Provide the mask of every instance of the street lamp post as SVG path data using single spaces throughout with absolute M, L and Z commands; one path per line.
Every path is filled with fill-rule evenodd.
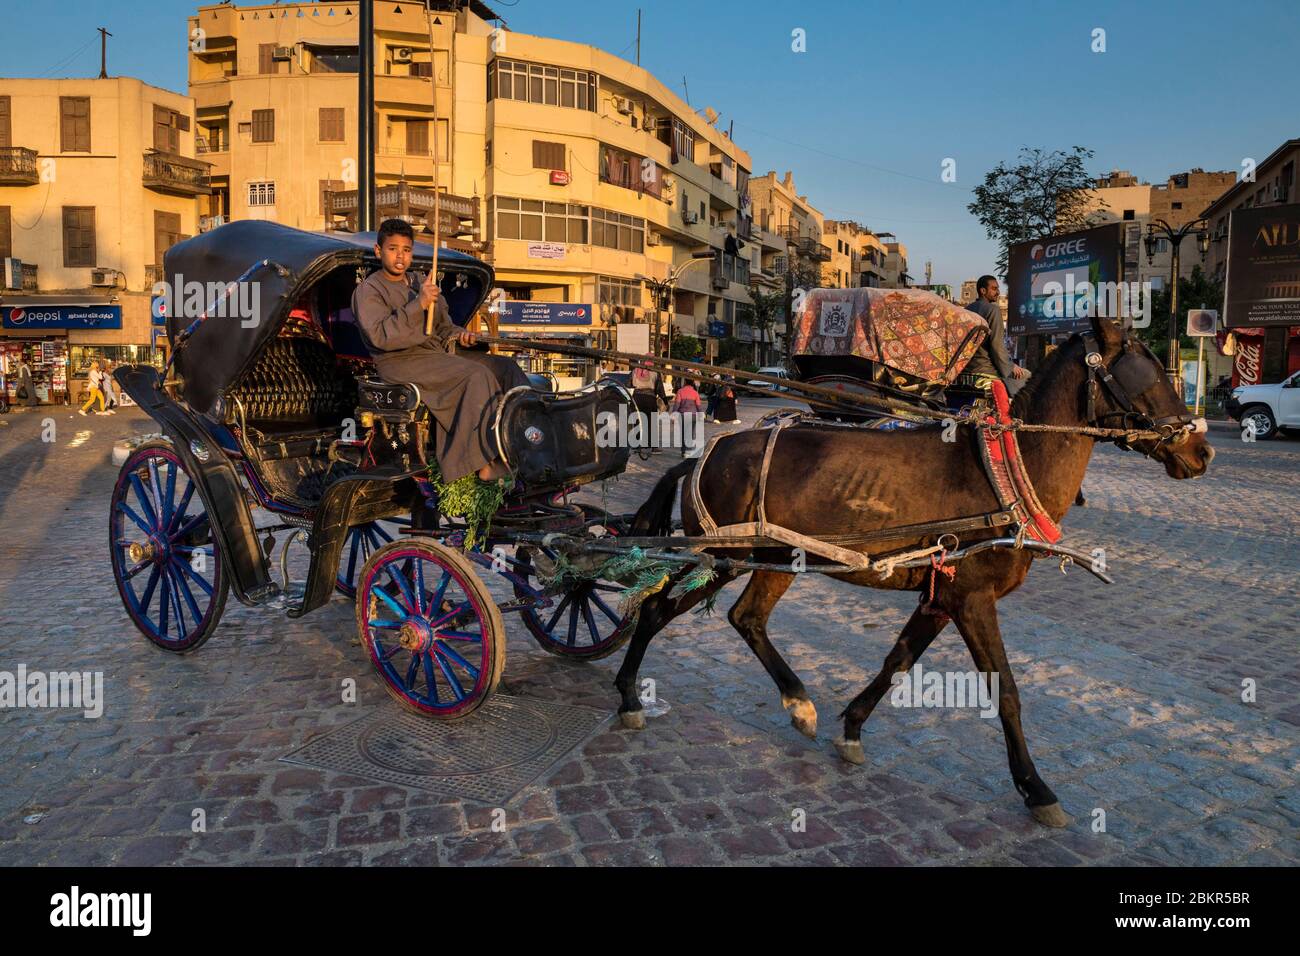
M 1161 218 L 1148 223 L 1145 244 L 1149 264 L 1153 261 L 1157 239 L 1164 238 L 1170 242 L 1172 255 L 1171 268 L 1169 336 L 1167 369 L 1179 394 L 1182 395 L 1182 387 L 1180 363 L 1180 338 L 1178 320 L 1178 288 L 1180 269 L 1180 243 L 1192 231 L 1197 231 L 1198 247 L 1202 260 L 1208 250 L 1209 238 L 1206 221 L 1202 219 L 1193 220 L 1176 229 Z
M 678 281 L 687 268 L 700 261 L 712 261 L 716 255 L 713 250 L 694 252 L 691 259 L 674 268 L 670 268 L 668 276 L 661 280 L 639 274 L 635 277 L 639 279 L 649 288 L 654 300 L 654 333 L 652 337 L 652 350 L 658 354 L 660 335 L 660 311 L 668 306 Z M 673 334 L 672 314 L 670 311 L 667 332 L 667 351 L 670 359 Z

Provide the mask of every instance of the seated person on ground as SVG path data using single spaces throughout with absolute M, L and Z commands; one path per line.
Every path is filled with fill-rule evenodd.
M 379 374 L 388 382 L 416 384 L 435 422 L 435 452 L 444 482 L 450 482 L 474 472 L 484 480 L 505 476 L 509 471 L 499 457 L 493 435 L 493 424 L 499 398 L 505 390 L 529 383 L 513 360 L 480 352 L 452 353 L 449 349 L 454 341 L 467 348 L 476 342 L 475 334 L 451 323 L 447 305 L 433 277 L 420 278 L 408 271 L 413 257 L 414 233 L 409 223 L 391 218 L 380 225 L 375 250 L 382 266 L 355 288 L 351 307 Z M 432 334 L 425 333 L 426 309 L 437 301 Z

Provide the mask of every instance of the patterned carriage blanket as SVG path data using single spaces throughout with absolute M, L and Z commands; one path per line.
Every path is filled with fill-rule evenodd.
M 835 356 L 855 356 L 882 364 L 926 382 L 949 386 L 979 348 L 988 333 L 988 326 L 982 317 L 923 289 L 854 288 L 850 289 L 813 289 L 804 296 L 802 310 L 795 314 L 792 355 Z

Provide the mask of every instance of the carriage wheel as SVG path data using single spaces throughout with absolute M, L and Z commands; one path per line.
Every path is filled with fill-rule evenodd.
M 479 707 L 495 691 L 505 663 L 505 631 L 498 608 L 472 565 L 460 554 L 426 538 L 414 538 L 388 544 L 373 553 L 360 572 L 356 610 L 360 638 L 389 693 L 408 708 L 427 715 L 448 719 L 464 717 Z
M 410 518 L 393 518 L 351 526 L 344 541 L 335 587 L 337 591 L 350 599 L 355 598 L 357 574 L 375 551 L 401 537 L 399 527 L 408 527 L 412 524 Z
M 618 613 L 618 595 L 625 590 L 624 586 L 610 581 L 598 580 L 579 584 L 553 600 L 552 608 L 527 608 L 521 611 L 521 617 L 526 627 L 542 648 L 555 655 L 580 660 L 596 660 L 611 654 L 624 645 L 634 631 L 634 621 Z M 514 586 L 516 596 L 521 599 L 531 597 L 542 590 L 543 585 L 532 573 L 531 548 L 520 548 L 517 553 L 519 563 L 514 570 L 527 578 L 531 591 L 519 585 Z M 555 552 L 542 546 L 541 551 L 551 558 L 557 557 Z
M 123 604 L 135 624 L 150 641 L 167 650 L 181 652 L 196 649 L 210 636 L 221 616 L 228 592 L 219 545 L 212 533 L 210 518 L 195 484 L 170 446 L 162 442 L 149 442 L 136 449 L 123 465 L 113 492 L 110 517 L 110 551 L 114 574 Z

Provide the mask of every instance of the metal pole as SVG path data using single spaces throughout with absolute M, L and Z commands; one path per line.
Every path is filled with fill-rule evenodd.
M 433 156 L 432 182 L 434 195 L 433 200 L 434 209 L 433 252 L 430 275 L 436 284 L 438 275 L 439 246 L 441 241 L 441 208 L 439 188 L 440 182 L 440 168 L 438 148 L 439 131 L 437 83 L 434 49 L 433 15 L 430 8 L 426 6 L 426 18 L 429 32 L 430 52 L 430 72 L 432 96 L 433 122 L 432 150 Z M 426 335 L 432 335 L 438 302 L 436 300 L 427 307 L 425 329 Z
M 104 28 L 97 28 L 101 35 L 101 68 L 98 79 L 107 79 L 108 75 L 106 71 L 106 39 L 113 35 Z
M 1194 412 L 1194 417 L 1200 417 L 1201 411 L 1201 404 L 1204 391 L 1204 382 L 1203 365 L 1205 341 L 1205 336 L 1198 336 L 1199 347 L 1198 351 L 1197 382 Z
M 1169 332 L 1170 337 L 1169 350 L 1169 364 L 1168 369 L 1180 397 L 1183 395 L 1181 379 L 1178 316 L 1178 304 L 1179 250 L 1183 236 L 1181 232 L 1175 236 L 1171 230 L 1168 234 L 1172 245 L 1172 266 Z
M 357 171 L 357 228 L 360 233 L 375 229 L 375 188 L 374 165 L 375 148 L 374 99 L 374 33 L 373 0 L 359 0 L 359 36 Z

